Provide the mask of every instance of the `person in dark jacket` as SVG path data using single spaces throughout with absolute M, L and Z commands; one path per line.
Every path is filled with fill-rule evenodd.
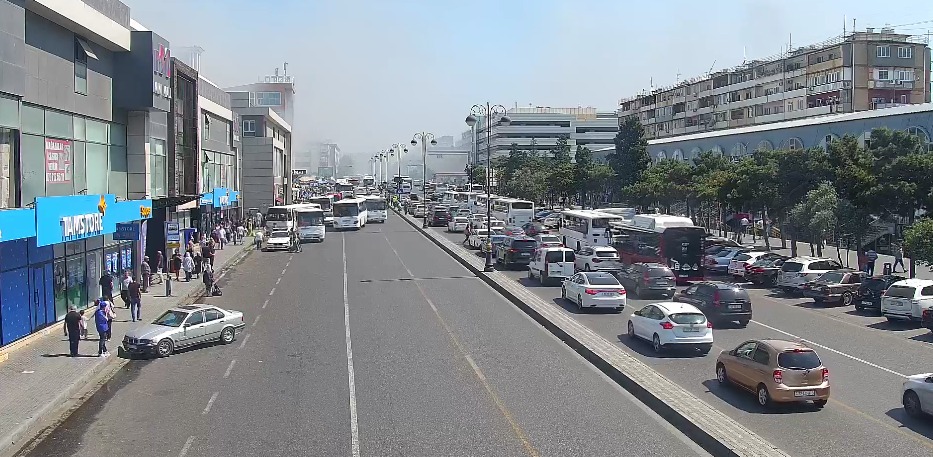
M 176 248 L 173 252 L 171 259 L 170 272 L 174 272 L 175 276 L 175 280 L 178 281 L 179 279 L 180 272 L 182 268 L 182 259 L 177 249 Z
M 80 326 L 82 317 L 74 305 L 69 306 L 69 310 L 64 319 L 64 331 L 69 341 L 70 357 L 77 357 L 81 333 Z
M 102 296 L 106 297 L 109 301 L 113 301 L 113 295 L 114 283 L 113 278 L 109 272 L 105 272 L 101 277 L 99 281 L 99 285 L 101 286 L 101 290 Z
M 204 270 L 202 274 L 202 279 L 205 287 L 206 295 L 211 296 L 213 292 L 214 286 L 214 277 L 212 269 L 209 265 L 206 265 Z
M 130 307 L 131 318 L 132 322 L 141 321 L 141 288 L 139 283 L 134 279 L 132 279 L 128 288 L 128 295 Z
M 145 255 L 143 261 L 140 266 L 143 280 L 142 285 L 142 292 L 148 292 L 148 290 L 151 285 L 151 277 L 152 271 L 149 262 L 149 257 Z

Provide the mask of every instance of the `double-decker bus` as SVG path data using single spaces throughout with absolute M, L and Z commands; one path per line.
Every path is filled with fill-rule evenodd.
M 334 223 L 334 228 L 339 230 L 348 228 L 358 230 L 367 224 L 367 211 L 366 200 L 363 198 L 346 198 L 333 203 Z
M 622 222 L 621 216 L 605 213 L 595 210 L 566 210 L 561 212 L 560 227 L 558 232 L 562 239 L 563 245 L 578 251 L 585 246 L 610 246 L 612 240 L 610 234 L 611 222 L 616 221 Z
M 365 197 L 364 198 L 366 203 L 367 213 L 367 221 L 378 222 L 385 223 L 388 215 L 387 206 L 387 202 L 385 198 L 375 195 L 370 195 Z
M 686 217 L 659 214 L 636 215 L 629 221 L 614 225 L 612 234 L 613 244 L 625 264 L 642 262 L 659 263 L 669 266 L 679 282 L 702 280 L 704 276 L 702 262 L 703 252 L 703 242 L 707 235 L 706 230 L 693 224 L 692 220 Z

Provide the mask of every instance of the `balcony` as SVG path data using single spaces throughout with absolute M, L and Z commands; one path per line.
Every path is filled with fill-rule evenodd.
M 851 81 L 838 81 L 833 83 L 823 84 L 810 87 L 806 90 L 808 95 L 812 95 L 829 92 L 837 91 L 841 89 L 851 89 Z
M 900 89 L 909 90 L 914 88 L 914 81 L 886 80 L 872 80 L 868 82 L 869 88 L 880 89 Z

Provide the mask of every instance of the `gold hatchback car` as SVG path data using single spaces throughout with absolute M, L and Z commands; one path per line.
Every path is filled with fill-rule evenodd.
M 721 384 L 731 383 L 757 394 L 758 403 L 762 406 L 769 406 L 775 403 L 802 402 L 811 401 L 820 408 L 826 404 L 830 396 L 829 371 L 823 364 L 816 352 L 802 343 L 790 341 L 769 339 L 747 341 L 730 351 L 724 351 L 717 357 L 716 370 L 717 381 Z

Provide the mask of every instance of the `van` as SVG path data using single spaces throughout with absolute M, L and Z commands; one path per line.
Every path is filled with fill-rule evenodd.
M 781 271 L 777 278 L 776 286 L 787 293 L 797 293 L 802 291 L 803 286 L 809 282 L 813 281 L 826 272 L 843 268 L 841 264 L 834 260 L 830 259 L 806 256 L 792 258 L 784 262 L 781 267 Z
M 881 314 L 889 320 L 902 320 L 921 321 L 924 310 L 933 309 L 933 281 L 920 279 L 907 279 L 893 283 L 885 292 L 881 299 Z
M 575 273 L 574 269 L 575 255 L 574 251 L 568 248 L 560 247 L 543 247 L 536 250 L 529 265 L 528 274 L 528 279 L 533 279 L 537 277 L 541 285 L 545 285 L 550 280 L 562 281 Z

